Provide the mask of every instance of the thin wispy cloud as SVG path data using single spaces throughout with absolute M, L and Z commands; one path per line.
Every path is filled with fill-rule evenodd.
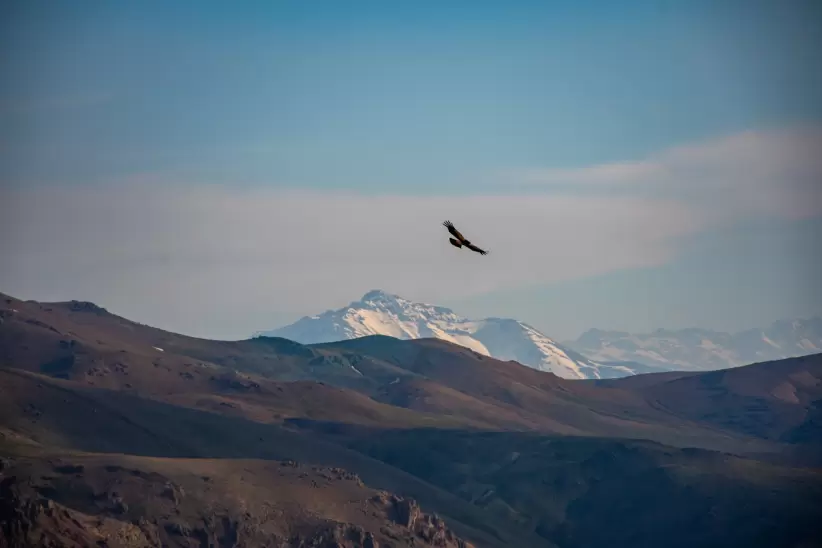
M 764 214 L 792 218 L 804 218 L 822 213 L 822 127 L 798 129 L 742 132 L 705 141 L 665 149 L 642 159 L 565 169 L 529 169 L 509 174 L 509 180 L 517 183 L 548 187 L 560 186 L 576 190 L 597 191 L 617 189 L 628 194 L 658 195 L 684 201 L 707 208 L 712 214 L 734 219 L 739 216 Z

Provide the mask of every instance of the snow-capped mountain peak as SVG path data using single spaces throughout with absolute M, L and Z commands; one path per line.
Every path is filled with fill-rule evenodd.
M 536 369 L 552 372 L 563 378 L 600 378 L 630 375 L 633 371 L 625 367 L 607 365 L 591 361 L 577 353 L 566 349 L 531 326 L 513 319 L 493 318 L 474 320 L 463 318 L 450 309 L 425 303 L 414 302 L 381 290 L 373 290 L 364 294 L 360 300 L 352 302 L 346 307 L 303 318 L 292 324 L 278 329 L 257 333 L 257 335 L 282 337 L 306 344 L 322 343 L 373 335 L 385 335 L 401 339 L 436 338 L 464 346 L 478 353 L 504 360 L 513 360 Z
M 707 370 L 734 367 L 756 362 L 784 359 L 822 352 L 822 317 L 813 317 L 806 319 L 778 320 L 767 327 L 750 329 L 735 333 L 731 333 L 695 328 L 677 329 L 657 329 L 649 333 L 637 334 L 618 331 L 588 330 L 576 340 L 564 343 L 598 360 L 624 360 L 664 369 Z

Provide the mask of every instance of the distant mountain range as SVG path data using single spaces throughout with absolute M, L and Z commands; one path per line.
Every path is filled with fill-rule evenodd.
M 710 370 L 734 367 L 756 362 L 796 357 L 822 352 L 822 318 L 777 321 L 767 328 L 748 330 L 734 334 L 695 328 L 676 330 L 661 329 L 645 334 L 591 329 L 575 340 L 559 343 L 523 321 L 505 318 L 470 319 L 459 316 L 452 309 L 414 301 L 380 290 L 372 290 L 345 307 L 304 318 L 284 327 L 258 332 L 254 336 L 282 337 L 305 345 L 341 341 L 372 335 L 384 335 L 402 339 L 436 338 L 458 344 L 481 354 L 504 360 L 512 360 L 541 371 L 548 371 L 566 379 L 596 379 L 617 378 L 642 373 L 676 370 Z
M 435 338 L 455 343 L 481 354 L 503 360 L 513 360 L 538 370 L 551 372 L 563 378 L 574 379 L 598 379 L 622 377 L 658 369 L 641 364 L 617 364 L 591 360 L 577 352 L 561 345 L 526 323 L 512 319 L 499 318 L 467 319 L 459 316 L 450 309 L 423 303 L 417 303 L 380 290 L 372 290 L 346 307 L 303 318 L 292 324 L 278 329 L 258 332 L 257 336 L 281 337 L 305 344 L 325 343 L 358 338 L 370 335 L 385 335 L 401 339 Z
M 0 546 L 327 546 L 419 548 L 594 548 L 605 546 L 644 548 L 818 546 L 822 504 L 822 354 L 707 372 L 670 372 L 603 380 L 569 380 L 510 361 L 501 361 L 437 337 L 403 340 L 378 334 L 313 346 L 273 337 L 223 341 L 189 337 L 135 322 L 87 302 L 35 302 L 0 296 Z
M 564 342 L 565 346 L 598 361 L 628 361 L 665 369 L 690 370 L 708 370 L 721 369 L 759 362 L 809 355 L 822 352 L 822 318 L 816 317 L 808 319 L 786 320 L 776 321 L 768 327 L 743 331 L 734 334 L 695 328 L 676 330 L 659 329 L 651 333 L 641 334 L 593 329 L 589 330 L 573 341 Z

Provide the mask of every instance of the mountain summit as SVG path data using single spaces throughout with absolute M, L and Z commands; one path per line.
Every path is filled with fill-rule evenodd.
M 574 379 L 623 377 L 636 373 L 630 367 L 594 362 L 575 352 L 563 347 L 531 326 L 513 319 L 493 318 L 474 320 L 463 318 L 450 309 L 429 304 L 413 302 L 381 290 L 371 290 L 346 307 L 303 318 L 290 325 L 269 331 L 257 332 L 257 336 L 281 337 L 305 344 L 323 343 L 374 335 L 385 335 L 401 339 L 435 338 L 455 343 L 481 354 L 504 360 L 513 360 L 538 370 L 548 371 L 564 378 Z

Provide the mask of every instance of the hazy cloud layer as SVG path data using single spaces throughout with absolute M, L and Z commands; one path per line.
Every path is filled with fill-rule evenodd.
M 643 162 L 532 174 L 534 180 L 634 186 L 655 190 L 617 195 L 551 193 L 537 188 L 535 193 L 494 196 L 383 196 L 155 183 L 108 186 L 12 188 L 4 195 L 0 289 L 27 299 L 91 299 L 117 312 L 154 325 L 205 336 L 237 337 L 331 307 L 342 306 L 371 288 L 383 288 L 412 298 L 434 302 L 534 284 L 544 284 L 630 268 L 663 264 L 676 256 L 686 238 L 746 216 L 765 214 L 793 218 L 819 214 L 819 156 L 812 152 L 820 134 L 809 132 L 797 142 L 794 134 L 745 134 L 710 143 L 665 151 Z M 442 221 L 449 218 L 471 239 L 492 252 L 484 257 L 450 247 Z
M 421 299 L 466 296 L 523 284 L 542 283 L 606 272 L 612 269 L 658 264 L 667 260 L 675 248 L 673 239 L 694 232 L 699 222 L 677 203 L 543 196 L 410 197 L 291 192 L 183 186 L 170 188 L 97 188 L 21 190 L 12 195 L 9 221 L 16 231 L 3 241 L 5 261 L 2 269 L 3 289 L 49 298 L 90 297 L 115 304 L 125 313 L 135 305 L 156 316 L 162 308 L 183 307 L 185 311 L 166 313 L 184 323 L 189 315 L 224 313 L 245 322 L 244 314 L 263 313 L 265 309 L 309 312 L 344 303 L 375 286 Z M 440 223 L 449 218 L 470 238 L 492 252 L 486 257 L 452 248 Z

